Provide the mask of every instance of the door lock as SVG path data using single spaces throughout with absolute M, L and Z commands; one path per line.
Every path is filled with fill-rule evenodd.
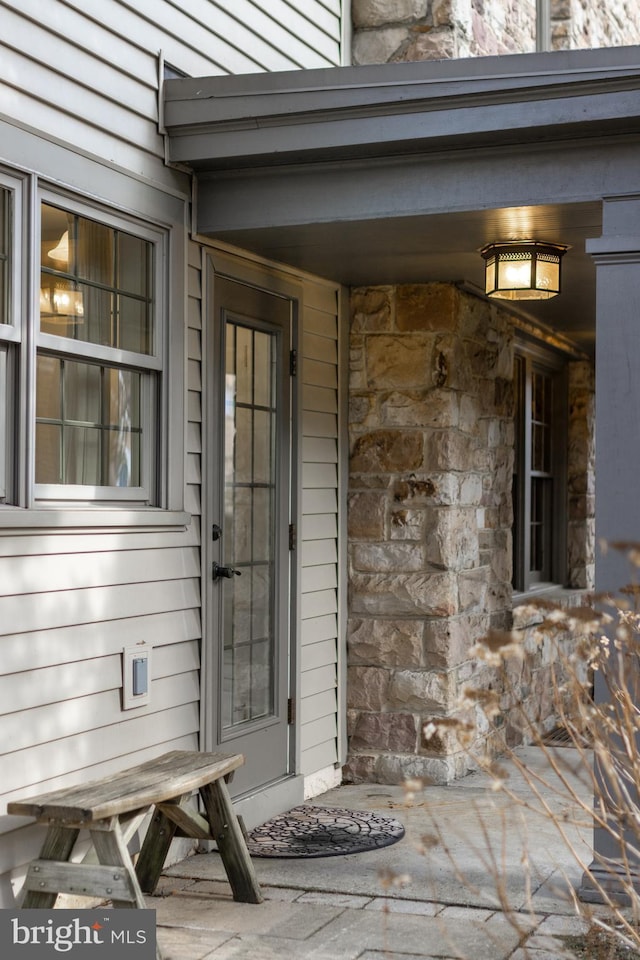
M 231 566 L 226 566 L 213 562 L 212 567 L 212 577 L 214 581 L 221 578 L 232 579 L 233 575 L 241 576 L 241 571 L 236 569 Z

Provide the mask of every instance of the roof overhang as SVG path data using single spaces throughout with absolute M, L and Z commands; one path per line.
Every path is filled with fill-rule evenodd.
M 574 251 L 566 258 L 567 274 L 575 264 L 576 317 L 593 297 L 593 267 L 584 252 L 584 238 L 600 234 L 600 203 L 605 196 L 640 192 L 640 47 L 621 48 L 166 81 L 164 115 L 170 161 L 191 166 L 197 173 L 197 231 L 348 284 L 439 279 L 480 279 L 481 265 L 475 251 L 486 242 L 524 234 L 570 244 Z M 558 304 L 559 298 L 540 308 L 543 317 L 555 323 Z
M 639 131 L 640 47 L 339 68 L 227 77 L 170 80 L 165 83 L 164 121 L 169 137 L 169 159 L 208 171 L 288 163 L 380 157 L 483 146 L 535 142 Z

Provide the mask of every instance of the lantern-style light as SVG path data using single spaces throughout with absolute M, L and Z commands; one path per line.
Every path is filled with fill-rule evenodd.
M 560 293 L 561 260 L 568 247 L 560 244 L 526 240 L 491 243 L 483 247 L 480 252 L 485 261 L 485 292 L 490 297 L 509 300 L 551 299 Z

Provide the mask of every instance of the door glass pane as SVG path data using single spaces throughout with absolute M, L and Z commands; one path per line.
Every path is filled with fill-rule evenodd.
M 271 404 L 271 397 L 270 392 L 272 388 L 271 363 L 271 348 L 269 335 L 256 331 L 254 335 L 254 398 L 256 404 L 266 406 Z
M 276 446 L 273 434 L 276 421 L 273 399 L 276 395 L 276 334 L 264 333 L 230 321 L 226 323 L 225 484 L 225 521 L 224 536 L 225 562 L 240 571 L 241 576 L 223 581 L 224 656 L 223 665 L 222 714 L 224 728 L 229 728 L 273 715 L 275 699 L 275 541 L 274 530 L 275 518 Z M 254 370 L 261 371 L 254 379 Z
M 236 343 L 235 374 L 237 382 L 237 403 L 251 403 L 253 398 L 252 383 L 253 364 L 252 359 L 252 331 L 243 327 L 236 327 Z

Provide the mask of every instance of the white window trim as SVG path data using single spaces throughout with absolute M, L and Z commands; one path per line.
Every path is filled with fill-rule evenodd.
M 0 169 L 0 184 L 13 192 L 11 312 L 13 324 L 0 324 L 0 343 L 14 344 L 20 352 L 14 367 L 6 363 L 5 386 L 8 377 L 11 395 L 21 396 L 13 405 L 3 404 L 7 475 L 15 476 L 15 488 L 7 491 L 10 502 L 0 502 L 0 530 L 67 531 L 75 529 L 125 531 L 139 527 L 148 530 L 183 530 L 190 524 L 190 514 L 184 510 L 185 478 L 184 425 L 185 406 L 184 335 L 183 325 L 169 327 L 168 317 L 180 317 L 185 306 L 184 280 L 180 272 L 169 278 L 169 265 L 175 257 L 178 271 L 185 267 L 186 221 L 168 217 L 166 221 L 133 218 L 128 212 L 48 187 L 40 189 L 36 174 L 13 175 Z M 72 487 L 39 490 L 34 480 L 35 454 L 35 365 L 37 348 L 58 351 L 58 342 L 67 339 L 39 333 L 38 295 L 40 284 L 40 203 L 44 201 L 156 242 L 154 282 L 154 353 L 146 356 L 101 348 L 87 354 L 97 360 L 101 349 L 107 362 L 123 359 L 127 366 L 163 371 L 157 406 L 159 422 L 155 453 L 157 474 L 155 483 L 157 506 L 136 498 L 137 488 L 88 488 Z M 71 354 L 82 355 L 82 345 L 74 344 Z M 29 234 L 33 238 L 31 251 L 26 247 Z M 0 366 L 0 398 L 3 371 Z

